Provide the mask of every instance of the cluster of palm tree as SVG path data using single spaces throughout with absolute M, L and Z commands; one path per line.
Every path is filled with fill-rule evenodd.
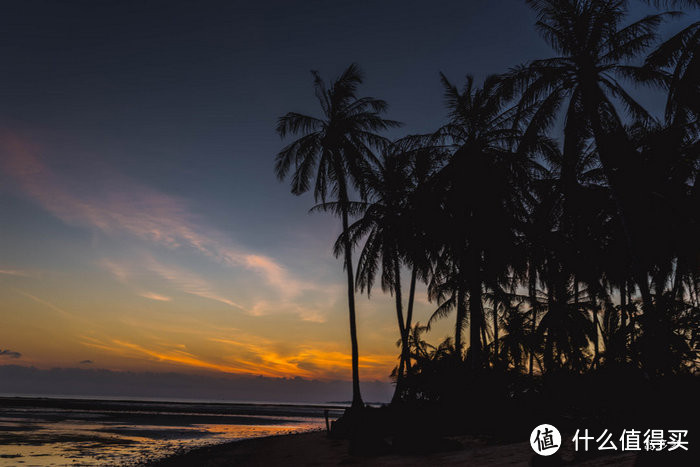
M 395 371 L 397 400 L 416 396 L 407 378 L 438 371 L 436 362 L 450 362 L 447 367 L 474 375 L 490 369 L 536 374 L 563 371 L 580 373 L 606 365 L 634 365 L 651 377 L 698 370 L 700 310 L 700 193 L 696 181 L 700 158 L 700 22 L 694 23 L 659 44 L 657 28 L 678 12 L 657 12 L 627 25 L 627 0 L 528 0 L 538 15 L 537 28 L 553 49 L 554 57 L 530 62 L 485 79 L 480 86 L 470 76 L 460 88 L 441 75 L 449 120 L 434 132 L 391 141 L 378 133 L 400 125 L 383 117 L 388 104 L 379 99 L 356 96 L 363 77 L 355 64 L 328 85 L 314 72 L 315 91 L 324 115 L 318 118 L 290 112 L 279 120 L 278 134 L 301 136 L 278 153 L 275 168 L 280 180 L 291 174 L 293 194 L 313 190 L 319 209 L 333 212 L 342 218 L 342 232 L 335 245 L 335 255 L 343 257 L 347 277 L 353 376 L 353 407 L 363 406 L 359 386 L 355 291 L 370 293 L 376 281 L 394 296 L 401 352 Z M 629 93 L 622 81 L 650 86 L 666 95 L 665 116 L 656 119 Z M 424 282 L 436 310 L 425 327 L 412 321 L 417 281 Z M 437 319 L 455 316 L 454 336 L 433 348 L 422 339 L 422 333 Z M 700 1 L 660 2 L 696 7 Z M 403 275 L 410 278 L 405 309 Z M 360 251 L 353 268 L 353 251 Z

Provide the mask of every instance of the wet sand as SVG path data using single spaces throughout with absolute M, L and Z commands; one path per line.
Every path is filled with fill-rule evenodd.
M 560 460 L 535 457 L 528 442 L 501 445 L 493 444 L 467 436 L 452 438 L 461 444 L 462 448 L 457 450 L 426 455 L 401 455 L 395 454 L 371 457 L 353 456 L 349 455 L 347 441 L 331 439 L 322 431 L 254 439 L 199 448 L 149 464 L 150 467 L 221 466 L 320 466 L 345 465 L 378 466 L 487 466 L 568 465 L 593 466 L 634 466 L 638 458 L 632 453 L 583 458 L 575 458 L 573 450 L 569 446 L 562 447 Z
M 324 406 L 284 404 L 204 403 L 40 398 L 0 397 L 0 467 L 20 465 L 48 466 L 55 465 L 141 465 L 152 460 L 200 446 L 251 438 L 307 431 L 325 426 Z M 336 417 L 343 409 L 329 408 Z

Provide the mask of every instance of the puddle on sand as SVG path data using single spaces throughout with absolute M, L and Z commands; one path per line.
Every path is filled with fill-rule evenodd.
M 97 414 L 79 414 L 63 413 L 61 418 L 30 410 L 20 414 L 2 409 L 0 413 L 0 467 L 13 466 L 54 466 L 119 465 L 134 465 L 195 447 L 242 439 L 318 429 L 322 428 L 325 422 L 319 417 L 276 417 L 248 415 L 248 424 L 226 423 L 227 416 L 222 416 L 219 423 L 197 423 L 197 416 L 184 418 L 178 413 L 177 424 L 173 421 L 163 424 L 149 424 L 143 417 L 139 417 L 136 423 L 124 423 L 128 420 L 115 421 L 114 417 Z M 237 418 L 231 417 L 233 423 Z M 127 419 L 128 415 L 119 418 Z

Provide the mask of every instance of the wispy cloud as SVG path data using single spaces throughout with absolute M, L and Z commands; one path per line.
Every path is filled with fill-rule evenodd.
M 180 293 L 184 293 L 219 302 L 243 311 L 252 316 L 265 316 L 279 314 L 297 315 L 301 320 L 318 323 L 326 322 L 328 311 L 333 308 L 334 302 L 341 293 L 340 288 L 333 286 L 324 287 L 323 293 L 317 293 L 310 297 L 286 299 L 251 299 L 252 304 L 243 304 L 233 300 L 226 293 L 219 291 L 215 285 L 200 275 L 171 263 L 167 264 L 157 260 L 151 254 L 143 253 L 130 260 L 122 259 L 103 259 L 99 264 L 119 281 L 136 289 L 135 293 L 145 298 L 162 301 L 171 301 L 175 299 L 170 295 L 164 295 L 139 288 L 145 271 L 167 282 L 168 286 Z
M 336 343 L 313 342 L 291 346 L 260 337 L 244 336 L 234 339 L 213 337 L 208 339 L 211 343 L 218 344 L 216 357 L 198 354 L 177 342 L 137 343 L 130 340 L 113 338 L 102 340 L 92 337 L 82 336 L 82 345 L 116 356 L 162 363 L 185 367 L 237 374 L 257 375 L 273 377 L 301 377 L 324 380 L 347 379 L 350 373 L 351 363 L 351 356 L 341 349 L 336 349 Z M 360 367 L 364 376 L 373 379 L 385 379 L 388 369 L 396 363 L 396 355 L 368 354 L 361 359 Z
M 73 317 L 72 313 L 70 313 L 48 301 L 40 298 L 36 296 L 20 290 L 14 289 L 19 293 L 24 296 L 60 314 L 65 317 Z
M 137 283 L 135 269 L 140 272 L 147 271 L 165 280 L 176 290 L 180 292 L 216 301 L 247 312 L 245 307 L 220 293 L 207 281 L 197 274 L 174 265 L 166 265 L 158 261 L 148 254 L 143 254 L 134 264 L 130 264 L 110 259 L 105 259 L 100 263 L 103 267 L 122 283 L 128 284 Z M 137 295 L 154 300 L 170 301 L 171 297 L 145 291 L 139 291 Z
M 162 301 L 167 302 L 172 301 L 170 297 L 151 292 L 141 292 L 139 295 L 145 298 L 157 301 Z
M 19 277 L 29 277 L 31 276 L 28 272 L 19 270 L 7 269 L 0 269 L 0 275 L 12 276 Z
M 15 359 L 19 359 L 23 355 L 19 352 L 14 351 L 7 349 L 0 349 L 0 357 L 5 357 Z
M 81 176 L 67 175 L 52 167 L 41 154 L 41 150 L 23 139 L 0 131 L 0 176 L 4 173 L 21 194 L 64 223 L 93 231 L 96 243 L 109 245 L 98 253 L 105 256 L 99 265 L 135 295 L 162 303 L 175 302 L 186 294 L 214 301 L 254 316 L 292 315 L 310 323 L 323 323 L 341 296 L 341 286 L 328 285 L 296 278 L 281 262 L 267 255 L 241 247 L 195 213 L 197 209 L 184 199 L 169 195 L 108 171 L 101 172 L 83 168 Z M 222 328 L 199 335 L 195 329 L 183 329 L 181 334 L 196 335 L 204 345 L 196 351 L 187 348 L 180 342 L 162 342 L 173 337 L 159 328 L 149 334 L 143 332 L 144 316 L 135 317 L 133 328 L 141 331 L 115 338 L 117 331 L 100 339 L 86 338 L 79 340 L 84 345 L 113 356 L 232 373 L 257 374 L 269 376 L 347 377 L 350 361 L 345 351 L 325 344 L 324 350 L 314 349 L 311 343 L 288 352 L 281 350 L 279 344 L 254 335 L 238 346 L 231 341 L 208 341 L 212 335 L 222 335 Z M 383 377 L 394 356 L 366 355 L 362 359 L 363 371 Z M 18 290 L 20 294 L 62 315 L 80 319 L 80 308 L 75 316 L 41 296 Z M 7 265 L 0 273 L 9 276 L 25 275 Z M 129 249 L 116 252 L 109 248 L 123 246 L 123 240 L 127 240 Z M 237 295 L 235 291 L 252 285 L 256 286 Z M 134 308 L 143 309 L 145 302 L 138 303 Z M 211 270 L 216 270 L 217 277 L 207 275 Z M 198 270 L 194 264 L 205 266 Z M 182 326 L 176 321 L 171 326 Z M 238 337 L 241 332 L 231 332 Z
M 261 374 L 265 376 L 275 376 L 275 375 L 260 371 L 258 372 L 247 371 L 245 365 L 218 363 L 206 360 L 184 350 L 177 345 L 170 348 L 153 348 L 119 339 L 112 339 L 106 342 L 103 342 L 93 338 L 88 338 L 84 337 L 83 345 L 105 351 L 109 353 L 127 357 L 143 359 L 144 358 L 160 362 L 205 369 L 228 373 L 243 374 Z
M 304 344 L 292 346 L 282 351 L 274 342 L 265 340 L 252 342 L 227 338 L 210 338 L 211 341 L 223 344 L 234 352 L 236 361 L 249 362 L 252 366 L 264 368 L 278 376 L 291 376 L 295 375 L 325 379 L 344 379 L 348 377 L 351 366 L 351 357 L 348 352 L 336 348 L 336 343 L 310 342 Z M 364 353 L 361 359 L 360 367 L 364 375 L 371 378 L 384 379 L 387 373 L 387 369 L 394 365 L 396 361 L 395 355 L 374 354 Z
M 324 310 L 317 306 L 292 302 L 273 302 L 265 300 L 258 300 L 253 306 L 249 308 L 249 313 L 254 316 L 263 316 L 281 313 L 287 313 L 294 314 L 305 321 L 320 323 L 327 322 L 326 309 L 330 308 L 330 302 Z
M 179 290 L 189 294 L 216 301 L 245 311 L 245 307 L 218 293 L 214 289 L 208 282 L 192 272 L 170 265 L 167 266 L 149 257 L 145 263 L 145 267 L 152 272 L 157 274 L 161 277 L 169 282 Z
M 5 130 L 0 136 L 0 150 L 3 155 L 1 169 L 12 178 L 23 193 L 53 215 L 69 224 L 95 229 L 109 235 L 130 235 L 160 246 L 175 249 L 192 249 L 222 264 L 247 269 L 259 275 L 284 298 L 296 297 L 305 290 L 318 290 L 317 284 L 292 278 L 286 268 L 270 257 L 243 249 L 234 245 L 219 231 L 207 225 L 194 214 L 188 202 L 180 198 L 163 193 L 119 175 L 111 171 L 96 183 L 93 177 L 82 177 L 78 180 L 68 178 L 53 170 L 39 155 L 39 148 Z

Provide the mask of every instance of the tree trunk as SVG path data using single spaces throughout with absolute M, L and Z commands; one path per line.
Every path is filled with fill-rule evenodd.
M 598 307 L 597 300 L 592 299 L 593 307 L 593 311 L 592 309 L 593 314 L 594 334 L 594 360 L 592 365 L 595 369 L 598 367 L 599 353 L 599 340 L 598 329 L 599 325 L 598 318 Z
M 627 295 L 627 301 L 628 311 L 627 315 L 629 319 L 629 326 L 630 346 L 634 348 L 635 338 L 635 328 L 637 320 L 637 309 L 636 305 L 633 306 L 632 296 L 635 290 L 633 283 L 628 282 L 626 283 Z M 634 313 L 631 312 L 634 311 Z
M 614 108 L 597 85 L 589 82 L 586 86 L 586 95 L 584 101 L 592 128 L 602 167 L 611 189 L 612 196 L 618 211 L 631 262 L 634 279 L 638 286 L 642 299 L 644 316 L 643 325 L 646 344 L 641 358 L 643 366 L 651 375 L 664 370 L 664 355 L 668 352 L 660 331 L 663 325 L 659 311 L 655 308 L 648 281 L 648 274 L 638 256 L 644 250 L 638 241 L 638 237 L 633 235 L 633 222 L 636 218 L 632 208 L 636 202 L 630 189 L 628 180 L 624 179 L 622 174 L 627 172 L 626 162 L 633 159 L 636 153 Z M 606 113 L 611 121 L 604 124 L 603 117 Z
M 352 389 L 353 395 L 351 408 L 356 409 L 364 407 L 360 391 L 359 376 L 359 357 L 357 333 L 354 292 L 354 277 L 352 263 L 352 247 L 348 236 L 346 234 L 344 241 L 344 247 L 345 267 L 347 274 L 348 296 L 349 313 L 351 344 L 352 364 Z M 343 232 L 347 232 L 349 226 L 347 207 L 343 205 L 341 209 Z M 344 205 L 347 202 L 347 194 L 341 200 Z
M 457 312 L 455 328 L 455 354 L 458 360 L 462 361 L 462 328 L 466 314 L 463 287 L 459 283 L 456 297 L 457 301 Z
M 480 349 L 482 349 L 483 353 L 484 360 L 484 364 L 486 364 L 487 357 L 486 350 L 488 344 L 486 330 L 486 321 L 485 312 L 482 303 L 482 317 L 481 315 L 482 322 L 480 326 L 480 332 L 481 336 L 480 343 Z
M 531 331 L 531 343 L 529 359 L 529 375 L 533 376 L 534 354 L 534 341 L 536 329 L 537 309 L 536 286 L 536 269 L 532 263 L 529 268 L 528 277 L 528 291 L 532 314 Z
M 417 275 L 417 268 L 415 265 L 412 269 L 408 302 L 407 312 L 405 329 L 407 338 L 411 331 L 414 302 L 416 285 Z M 410 370 L 411 366 L 410 349 L 406 348 L 405 365 L 406 371 Z
M 626 363 L 626 342 L 627 338 L 626 331 L 626 303 L 627 305 L 626 296 L 626 285 L 624 279 L 620 286 L 620 359 L 622 363 Z
M 494 295 L 493 312 L 493 322 L 494 342 L 493 340 L 494 346 L 494 369 L 498 366 L 499 362 L 498 353 L 499 342 L 498 327 L 498 302 Z
M 394 394 L 392 398 L 392 403 L 396 402 L 400 399 L 400 395 L 403 388 L 404 370 L 405 359 L 408 343 L 408 335 L 404 320 L 402 304 L 400 265 L 398 258 L 394 258 L 394 291 L 396 307 L 397 319 L 400 332 L 401 346 L 400 360 Z
M 544 367 L 548 372 L 554 368 L 554 348 L 555 340 L 552 335 L 553 330 L 551 327 L 547 329 L 547 334 L 545 338 L 545 349 L 543 357 Z M 561 310 L 555 310 L 554 281 L 551 276 L 552 272 L 550 270 L 546 277 L 548 278 L 547 285 L 547 317 L 551 317 L 551 314 L 559 312 Z
M 612 105 L 607 102 L 601 90 L 595 85 L 589 85 L 583 103 L 589 103 L 586 110 L 591 124 L 602 167 L 611 188 L 611 192 L 618 211 L 633 269 L 635 279 L 639 287 L 645 310 L 653 314 L 653 302 L 646 274 L 637 256 L 638 247 L 632 234 L 630 222 L 630 201 L 625 190 L 621 186 L 621 173 L 626 172 L 619 160 L 627 158 L 635 152 L 625 133 L 624 128 Z M 615 122 L 614 128 L 604 129 L 600 114 L 607 108 Z
M 470 286 L 469 297 L 469 312 L 470 334 L 470 344 L 468 354 L 468 359 L 470 362 L 470 367 L 475 370 L 481 367 L 482 359 L 481 338 L 480 333 L 483 324 L 482 291 L 481 284 L 476 277 L 472 277 Z

